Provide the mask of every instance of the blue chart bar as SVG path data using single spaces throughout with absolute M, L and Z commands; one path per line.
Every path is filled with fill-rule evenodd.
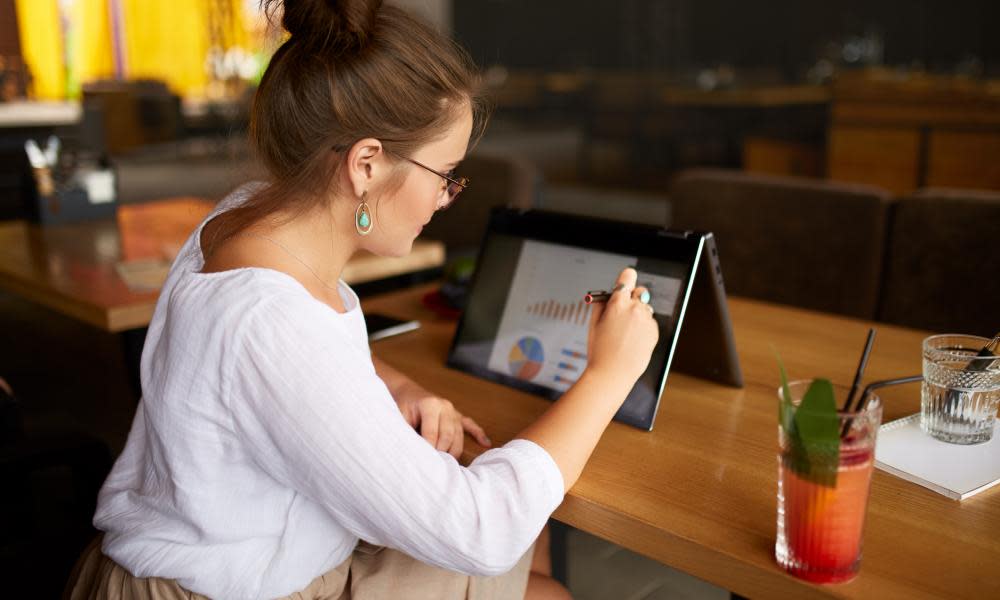
M 554 381 L 558 383 L 563 383 L 568 385 L 572 385 L 576 380 L 560 376 L 561 375 L 554 375 Z
M 566 356 L 573 358 L 586 359 L 586 355 L 580 352 L 575 351 L 567 349 L 562 349 L 561 353 Z
M 579 371 L 578 367 L 572 364 L 564 362 L 559 362 L 557 366 L 560 368 L 571 371 Z

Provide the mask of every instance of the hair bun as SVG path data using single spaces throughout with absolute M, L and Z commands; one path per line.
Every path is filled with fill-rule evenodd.
M 332 45 L 341 49 L 357 49 L 366 45 L 372 34 L 376 16 L 382 4 L 382 0 L 263 0 L 265 10 L 270 16 L 279 5 L 283 7 L 281 26 L 290 33 L 294 40 L 318 45 L 324 47 Z

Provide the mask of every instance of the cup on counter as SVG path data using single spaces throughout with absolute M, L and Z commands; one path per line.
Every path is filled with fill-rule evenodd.
M 920 425 L 923 431 L 942 441 L 958 444 L 975 444 L 989 441 L 993 434 L 1000 395 L 1000 358 L 993 356 L 977 356 L 978 352 L 990 343 L 990 339 L 971 335 L 946 334 L 927 337 L 923 343 L 923 376 Z

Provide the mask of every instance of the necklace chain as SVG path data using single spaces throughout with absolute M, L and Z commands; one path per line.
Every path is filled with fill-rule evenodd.
M 331 290 L 338 291 L 337 286 L 331 286 L 312 269 L 307 263 L 297 256 L 285 245 L 269 237 L 259 234 L 251 232 L 239 232 L 233 237 L 246 237 L 246 236 L 259 238 L 269 242 L 277 246 L 302 265 L 325 287 Z

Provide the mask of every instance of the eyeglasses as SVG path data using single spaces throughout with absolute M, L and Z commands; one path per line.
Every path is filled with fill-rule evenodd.
M 447 192 L 448 198 L 447 202 L 440 209 L 442 210 L 450 206 L 461 192 L 469 185 L 469 179 L 464 177 L 454 178 L 454 170 L 447 173 L 443 173 L 429 167 L 411 158 L 394 153 L 392 154 L 426 170 L 444 179 L 448 183 L 442 190 Z
M 454 170 L 444 173 L 435 170 L 420 162 L 387 149 L 383 147 L 384 151 L 424 169 L 440 177 L 445 180 L 447 184 L 441 190 L 447 192 L 448 200 L 439 210 L 447 209 L 455 200 L 460 193 L 467 187 L 470 182 L 468 178 L 462 177 L 455 178 Z M 332 150 L 339 153 L 346 152 L 347 146 L 334 146 Z

